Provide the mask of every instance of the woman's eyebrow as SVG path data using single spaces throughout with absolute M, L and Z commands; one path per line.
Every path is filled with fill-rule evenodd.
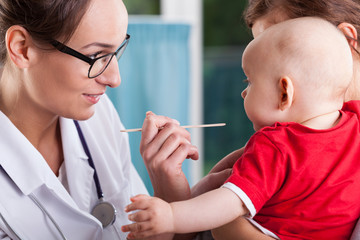
M 93 42 L 95 43 L 91 43 L 87 45 L 86 45 L 80 49 L 84 50 L 93 46 L 104 48 L 113 48 L 116 46 L 109 44 L 97 42 Z

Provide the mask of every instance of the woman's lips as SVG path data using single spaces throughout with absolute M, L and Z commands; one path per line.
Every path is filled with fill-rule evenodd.
M 95 104 L 98 102 L 99 102 L 100 98 L 102 94 L 83 94 L 84 96 L 90 103 Z

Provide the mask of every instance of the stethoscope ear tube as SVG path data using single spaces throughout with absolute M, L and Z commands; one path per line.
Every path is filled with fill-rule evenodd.
M 6 226 L 17 239 L 21 240 L 21 239 L 17 233 L 9 224 L 3 216 L 1 212 L 0 213 L 0 219 L 4 222 Z
M 0 211 L 0 218 L 4 223 L 6 226 L 17 239 L 21 240 L 21 239 L 18 234 L 10 225 Z M 0 170 L 1 170 L 6 174 L 7 174 L 6 172 L 0 164 Z
M 46 214 L 48 218 L 49 218 L 60 234 L 63 240 L 65 240 L 67 239 L 61 230 L 59 226 L 43 205 L 41 203 L 35 196 L 36 195 L 31 194 L 30 193 L 29 198 L 33 200 L 36 205 L 42 210 L 42 212 Z
M 55 220 L 41 203 L 35 196 L 35 195 L 31 193 L 29 196 L 29 197 L 41 210 L 51 221 L 61 236 L 63 240 L 67 240 L 67 239 L 61 230 L 59 226 Z M 0 219 L 4 222 L 6 226 L 17 239 L 21 240 L 20 236 L 19 235 L 10 225 L 0 211 Z M 3 170 L 6 174 L 6 172 L 2 167 L 0 164 L 0 170 Z

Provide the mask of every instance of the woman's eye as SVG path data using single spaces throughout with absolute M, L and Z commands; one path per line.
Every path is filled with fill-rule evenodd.
M 97 52 L 94 54 L 88 56 L 92 59 L 94 59 L 99 56 L 102 52 L 100 51 L 98 52 Z
M 109 54 L 104 56 L 100 59 L 105 63 L 108 62 L 110 57 L 113 57 L 111 56 L 113 55 Z

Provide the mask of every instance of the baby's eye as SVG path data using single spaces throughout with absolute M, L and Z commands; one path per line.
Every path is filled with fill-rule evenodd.
M 247 78 L 248 79 L 244 79 L 243 82 L 249 85 L 250 84 L 250 80 Z

